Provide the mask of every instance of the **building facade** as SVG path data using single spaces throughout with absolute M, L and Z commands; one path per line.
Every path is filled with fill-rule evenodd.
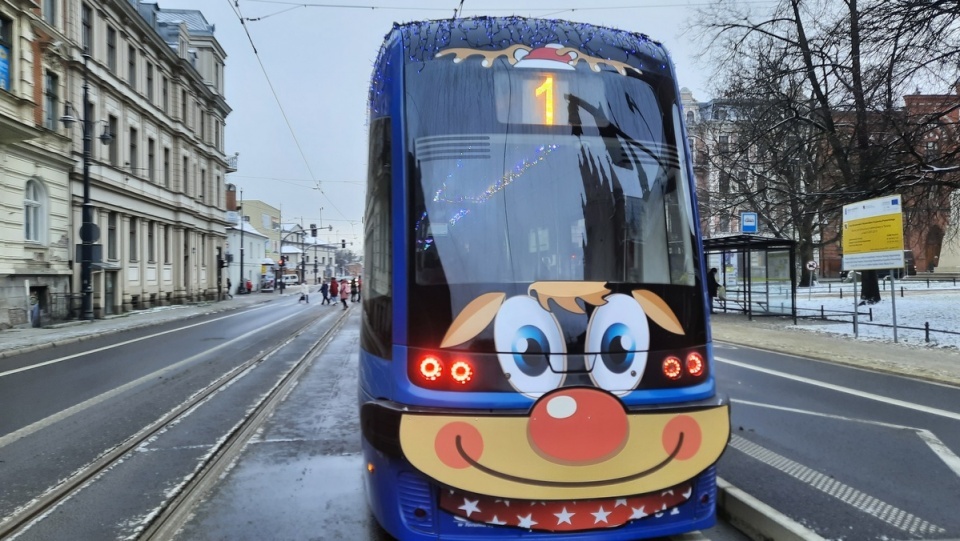
M 93 312 L 98 318 L 146 307 L 216 298 L 219 290 L 216 256 L 226 240 L 224 175 L 231 171 L 224 150 L 224 122 L 230 111 L 224 97 L 225 53 L 214 36 L 214 29 L 197 10 L 162 10 L 157 4 L 131 0 L 61 0 L 34 4 L 0 1 L 0 55 L 6 55 L 6 79 L 0 82 L 0 152 L 5 173 L 0 176 L 5 221 L 0 228 L 3 244 L 0 254 L 0 326 L 23 324 L 20 312 L 38 302 L 45 317 L 55 319 L 75 318 L 81 292 L 79 250 L 85 187 L 93 210 L 95 253 L 102 254 L 93 264 Z M 84 175 L 84 130 L 89 128 L 92 141 L 88 175 Z

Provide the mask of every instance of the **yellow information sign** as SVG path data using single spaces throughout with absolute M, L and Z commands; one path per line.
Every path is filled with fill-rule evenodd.
M 903 266 L 903 241 L 902 198 L 898 195 L 868 200 L 844 206 L 842 232 L 843 270 L 864 270 L 897 268 Z

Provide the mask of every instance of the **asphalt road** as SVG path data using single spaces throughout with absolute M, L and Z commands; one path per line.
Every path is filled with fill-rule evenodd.
M 720 476 L 825 538 L 867 540 L 914 539 L 955 539 L 960 537 L 960 458 L 960 388 L 744 347 L 716 345 L 718 385 L 731 396 L 733 438 L 719 465 Z

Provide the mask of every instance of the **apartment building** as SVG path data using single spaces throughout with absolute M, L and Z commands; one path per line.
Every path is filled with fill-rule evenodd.
M 224 98 L 224 69 L 226 54 L 214 36 L 214 29 L 197 10 L 163 10 L 158 4 L 131 0 L 47 0 L 33 4 L 0 0 L 0 141 L 0 215 L 0 328 L 29 323 L 31 313 L 39 313 L 41 320 L 77 318 L 83 292 L 79 249 L 85 193 L 88 189 L 95 259 L 92 264 L 92 310 L 96 318 L 143 308 L 215 298 L 218 290 L 217 254 L 226 240 L 224 176 L 233 170 L 224 152 L 224 121 L 231 111 Z M 90 153 L 84 157 L 84 130 L 90 130 Z

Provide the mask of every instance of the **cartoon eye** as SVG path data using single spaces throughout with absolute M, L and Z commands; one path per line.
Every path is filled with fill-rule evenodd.
M 642 377 L 646 364 L 650 338 L 648 321 L 645 313 L 639 303 L 629 295 L 615 294 L 606 298 L 607 304 L 597 308 L 591 317 L 587 330 L 585 353 L 596 358 L 592 364 L 591 377 L 597 386 L 619 395 L 625 394 L 636 387 Z
M 551 313 L 543 309 L 535 299 L 525 296 L 517 296 L 506 300 L 499 309 L 494 324 L 494 339 L 500 364 L 510 383 L 517 391 L 535 398 L 558 387 L 563 379 L 563 365 L 565 361 L 565 345 L 558 322 Z

